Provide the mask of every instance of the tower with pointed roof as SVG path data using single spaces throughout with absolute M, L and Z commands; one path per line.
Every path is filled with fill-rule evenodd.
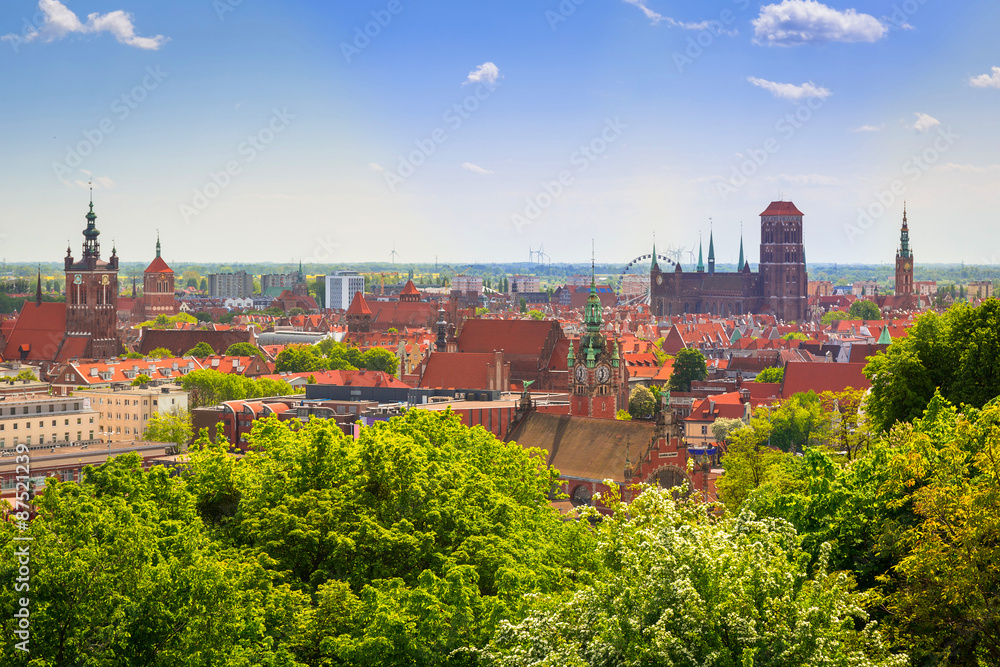
M 895 292 L 896 296 L 912 295 L 914 290 L 913 277 L 913 261 L 912 250 L 910 246 L 906 208 L 904 201 L 903 216 L 900 237 L 900 244 L 896 254 L 895 277 Z
M 155 256 L 144 272 L 143 305 L 143 316 L 145 320 L 151 320 L 160 315 L 172 316 L 177 314 L 179 309 L 175 296 L 175 274 L 161 256 L 161 245 L 159 233 L 157 233 L 156 249 Z
M 117 335 L 117 308 L 119 260 L 114 247 L 107 261 L 101 259 L 99 238 L 100 232 L 96 226 L 96 216 L 91 190 L 91 199 L 86 217 L 87 223 L 83 233 L 82 257 L 77 261 L 73 258 L 71 249 L 67 247 L 67 255 L 64 259 L 66 279 L 66 336 L 80 336 L 88 339 L 81 356 L 88 358 L 108 358 L 117 355 L 120 347 Z
M 354 297 L 345 315 L 349 333 L 367 333 L 371 331 L 372 318 L 373 314 L 364 297 L 363 292 L 359 291 L 354 294 Z
M 715 260 L 714 239 L 714 235 L 713 230 L 710 226 L 710 239 L 708 257 L 708 271 L 709 275 L 715 275 Z
M 307 277 L 303 269 L 301 258 L 292 291 L 294 296 L 304 297 L 309 296 Z
M 602 306 L 597 293 L 593 261 L 590 292 L 584 311 L 584 323 L 585 331 L 575 346 L 571 339 L 567 360 L 571 415 L 613 419 L 620 406 L 627 405 L 627 380 L 616 340 L 609 341 L 601 330 L 603 323 Z
M 696 269 L 697 272 L 702 273 L 705 271 L 704 263 L 703 259 L 702 244 L 700 234 L 699 235 L 699 250 L 698 261 Z

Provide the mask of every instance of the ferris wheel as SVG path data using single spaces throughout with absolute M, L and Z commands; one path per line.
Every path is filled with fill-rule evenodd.
M 650 304 L 650 285 L 649 274 L 653 255 L 649 253 L 635 258 L 628 263 L 617 277 L 616 290 L 620 303 L 627 305 Z M 675 265 L 675 260 L 663 254 L 656 253 L 657 262 L 670 266 Z

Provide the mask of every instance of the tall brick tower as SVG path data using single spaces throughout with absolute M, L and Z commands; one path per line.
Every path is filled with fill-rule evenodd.
M 808 296 L 806 264 L 802 235 L 803 215 L 792 202 L 777 201 L 771 203 L 761 216 L 760 274 L 763 288 L 762 306 L 766 308 L 780 320 L 802 322 L 806 319 Z
M 66 307 L 66 335 L 87 335 L 90 339 L 84 352 L 84 357 L 101 359 L 117 356 L 119 348 L 116 325 L 117 319 L 118 275 L 119 261 L 114 247 L 108 261 L 100 260 L 99 231 L 96 227 L 96 216 L 91 195 L 90 210 L 86 216 L 87 226 L 84 231 L 83 256 L 76 263 L 68 246 L 65 261 L 67 302 Z
M 153 319 L 162 314 L 169 316 L 175 315 L 178 309 L 176 303 L 174 289 L 175 274 L 161 257 L 161 246 L 158 234 L 156 246 L 156 255 L 154 259 L 144 272 L 144 289 L 143 293 L 144 317 L 148 320 Z
M 912 251 L 909 242 L 906 208 L 904 201 L 904 206 L 899 248 L 896 255 L 895 276 L 895 295 L 906 295 L 913 294 L 913 262 Z

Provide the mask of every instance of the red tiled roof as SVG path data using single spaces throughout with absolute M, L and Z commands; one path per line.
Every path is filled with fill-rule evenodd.
M 492 353 L 448 353 L 436 352 L 431 354 L 425 371 L 418 386 L 424 388 L 483 389 L 489 389 L 489 366 L 494 360 L 496 356 Z
M 812 390 L 818 394 L 825 391 L 840 392 L 849 387 L 857 389 L 869 389 L 872 383 L 863 374 L 865 363 L 794 362 L 785 364 L 782 386 L 782 398 L 787 398 L 796 393 Z
M 415 286 L 412 280 L 408 280 L 406 284 L 400 293 L 400 295 L 420 295 L 419 290 Z
M 773 201 L 763 213 L 760 214 L 763 216 L 800 216 L 804 215 L 792 202 L 778 201 Z
M 3 359 L 20 359 L 20 349 L 28 350 L 27 360 L 55 360 L 65 334 L 66 322 L 66 304 L 62 302 L 44 302 L 39 305 L 32 301 L 26 301 L 7 337 L 3 352 Z
M 146 269 L 144 273 L 173 273 L 173 272 L 163 259 L 159 256 L 157 256 Z
M 491 352 L 502 349 L 506 355 L 520 355 L 541 356 L 548 338 L 554 327 L 558 330 L 559 324 L 553 321 L 519 320 L 496 320 L 474 319 L 466 322 L 458 339 L 458 352 Z
M 372 313 L 361 291 L 357 291 L 347 311 L 347 314 L 354 315 L 371 315 Z

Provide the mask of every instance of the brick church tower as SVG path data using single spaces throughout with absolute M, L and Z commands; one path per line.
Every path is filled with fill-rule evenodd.
M 899 248 L 896 255 L 895 274 L 895 292 L 897 296 L 913 294 L 913 261 L 912 252 L 909 241 L 905 201 L 904 206 Z
M 87 226 L 84 232 L 83 255 L 78 262 L 74 261 L 69 246 L 65 257 L 66 289 L 67 296 L 66 313 L 66 336 L 88 336 L 90 340 L 82 356 L 89 358 L 108 358 L 118 355 L 119 345 L 116 329 L 119 261 L 114 248 L 107 262 L 100 259 L 99 231 L 96 227 L 96 217 L 91 196 L 90 211 L 86 216 Z
M 802 234 L 804 214 L 791 202 L 777 201 L 771 203 L 761 216 L 760 273 L 763 290 L 762 306 L 769 309 L 779 320 L 802 322 L 806 319 L 808 298 L 807 275 Z
M 613 419 L 617 411 L 627 405 L 627 379 L 621 362 L 617 341 L 609 343 L 600 329 L 603 322 L 601 314 L 601 305 L 593 279 L 585 311 L 586 333 L 580 338 L 579 349 L 575 351 L 571 340 L 567 358 L 567 366 L 569 373 L 570 415 L 579 416 Z
M 158 234 L 156 246 L 156 256 L 144 273 L 143 302 L 143 315 L 146 320 L 151 320 L 162 314 L 169 316 L 176 315 L 178 310 L 175 298 L 174 289 L 175 274 L 161 257 L 161 246 Z

